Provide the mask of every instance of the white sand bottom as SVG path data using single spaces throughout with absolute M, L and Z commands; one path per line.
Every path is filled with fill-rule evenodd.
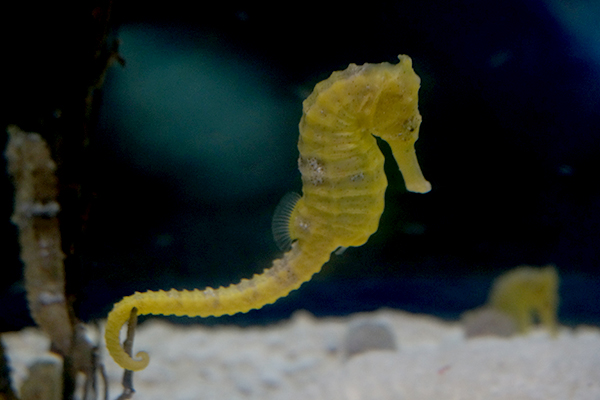
M 137 350 L 147 350 L 151 358 L 149 368 L 134 375 L 135 399 L 216 400 L 258 399 L 365 400 L 445 400 L 600 400 L 600 329 L 594 328 L 562 329 L 556 339 L 541 330 L 510 338 L 485 337 L 466 339 L 459 323 L 449 323 L 427 316 L 384 310 L 378 312 L 347 317 L 317 319 L 304 312 L 299 312 L 289 321 L 265 327 L 238 328 L 228 327 L 178 326 L 158 320 L 149 321 L 138 328 L 135 340 Z M 47 351 L 48 341 L 38 330 L 32 328 L 2 335 L 13 370 L 13 381 L 17 386 L 26 376 L 27 366 L 40 357 L 54 359 Z M 110 385 L 110 399 L 120 395 L 122 371 L 102 349 Z M 356 335 L 365 325 L 376 328 L 365 335 Z M 366 351 L 373 346 L 386 349 Z

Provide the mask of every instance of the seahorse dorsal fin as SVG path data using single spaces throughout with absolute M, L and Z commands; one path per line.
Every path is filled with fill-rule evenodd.
M 285 194 L 275 209 L 272 221 L 272 231 L 274 239 L 277 245 L 281 250 L 286 251 L 291 247 L 291 243 L 296 238 L 292 238 L 290 232 L 290 220 L 293 210 L 301 196 L 298 193 L 290 192 Z

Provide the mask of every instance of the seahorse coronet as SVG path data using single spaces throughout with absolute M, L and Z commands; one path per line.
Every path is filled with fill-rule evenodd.
M 149 364 L 149 355 L 143 351 L 136 354 L 139 360 L 135 360 L 125 353 L 119 342 L 119 334 L 133 307 L 138 308 L 138 314 L 159 314 L 207 317 L 246 312 L 274 302 L 310 279 L 325 264 L 336 249 L 363 245 L 377 229 L 384 206 L 384 198 L 387 182 L 383 168 L 384 158 L 373 135 L 378 136 L 390 145 L 393 155 L 404 178 L 407 190 L 422 193 L 428 192 L 432 187 L 424 178 L 416 157 L 414 144 L 418 137 L 421 120 L 417 103 L 420 80 L 413 70 L 410 56 L 400 55 L 398 64 L 350 64 L 346 70 L 333 72 L 329 78 L 317 84 L 313 92 L 303 103 L 303 114 L 299 124 L 300 135 L 298 141 L 299 156 L 298 163 L 303 185 L 302 196 L 291 204 L 284 204 L 275 214 L 273 232 L 279 245 L 289 249 L 268 268 L 262 272 L 231 286 L 189 291 L 149 291 L 122 298 L 109 314 L 105 332 L 106 347 L 114 360 L 125 369 L 141 370 Z

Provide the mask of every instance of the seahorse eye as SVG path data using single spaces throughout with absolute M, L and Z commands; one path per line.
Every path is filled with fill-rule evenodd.
M 405 131 L 411 134 L 419 129 L 422 119 L 421 115 L 420 114 L 416 114 L 409 118 L 404 121 L 403 126 L 403 131 Z M 402 135 L 402 131 L 397 134 Z M 411 135 L 405 135 L 411 137 L 413 136 Z

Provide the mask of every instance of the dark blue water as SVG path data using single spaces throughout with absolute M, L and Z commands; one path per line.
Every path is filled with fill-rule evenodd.
M 557 1 L 458 2 L 427 1 L 381 2 L 359 8 L 299 7 L 282 15 L 262 5 L 219 5 L 206 15 L 166 4 L 156 8 L 122 5 L 115 12 L 122 24 L 117 32 L 126 67 L 113 66 L 106 75 L 90 155 L 90 175 L 84 179 L 94 193 L 76 265 L 71 266 L 70 289 L 76 296 L 76 311 L 85 320 L 104 317 L 115 300 L 134 291 L 228 285 L 263 269 L 279 255 L 270 234 L 270 219 L 277 202 L 287 191 L 300 191 L 296 144 L 302 102 L 316 82 L 351 63 L 394 61 L 399 53 L 409 54 L 421 79 L 420 106 L 423 122 L 416 149 L 425 176 L 434 187 L 427 195 L 409 194 L 384 144 L 389 185 L 379 231 L 365 245 L 334 258 L 314 280 L 275 305 L 240 316 L 208 319 L 208 323 L 264 323 L 287 317 L 296 309 L 307 309 L 318 316 L 339 315 L 388 307 L 452 318 L 483 303 L 493 277 L 519 265 L 556 265 L 561 277 L 561 322 L 600 324 L 600 228 L 600 39 L 597 28 L 598 5 L 577 0 L 571 8 Z M 12 202 L 9 180 L 2 178 L 2 212 L 7 239 L 0 297 L 0 329 L 16 329 L 30 322 L 24 303 L 15 231 L 9 220 Z

